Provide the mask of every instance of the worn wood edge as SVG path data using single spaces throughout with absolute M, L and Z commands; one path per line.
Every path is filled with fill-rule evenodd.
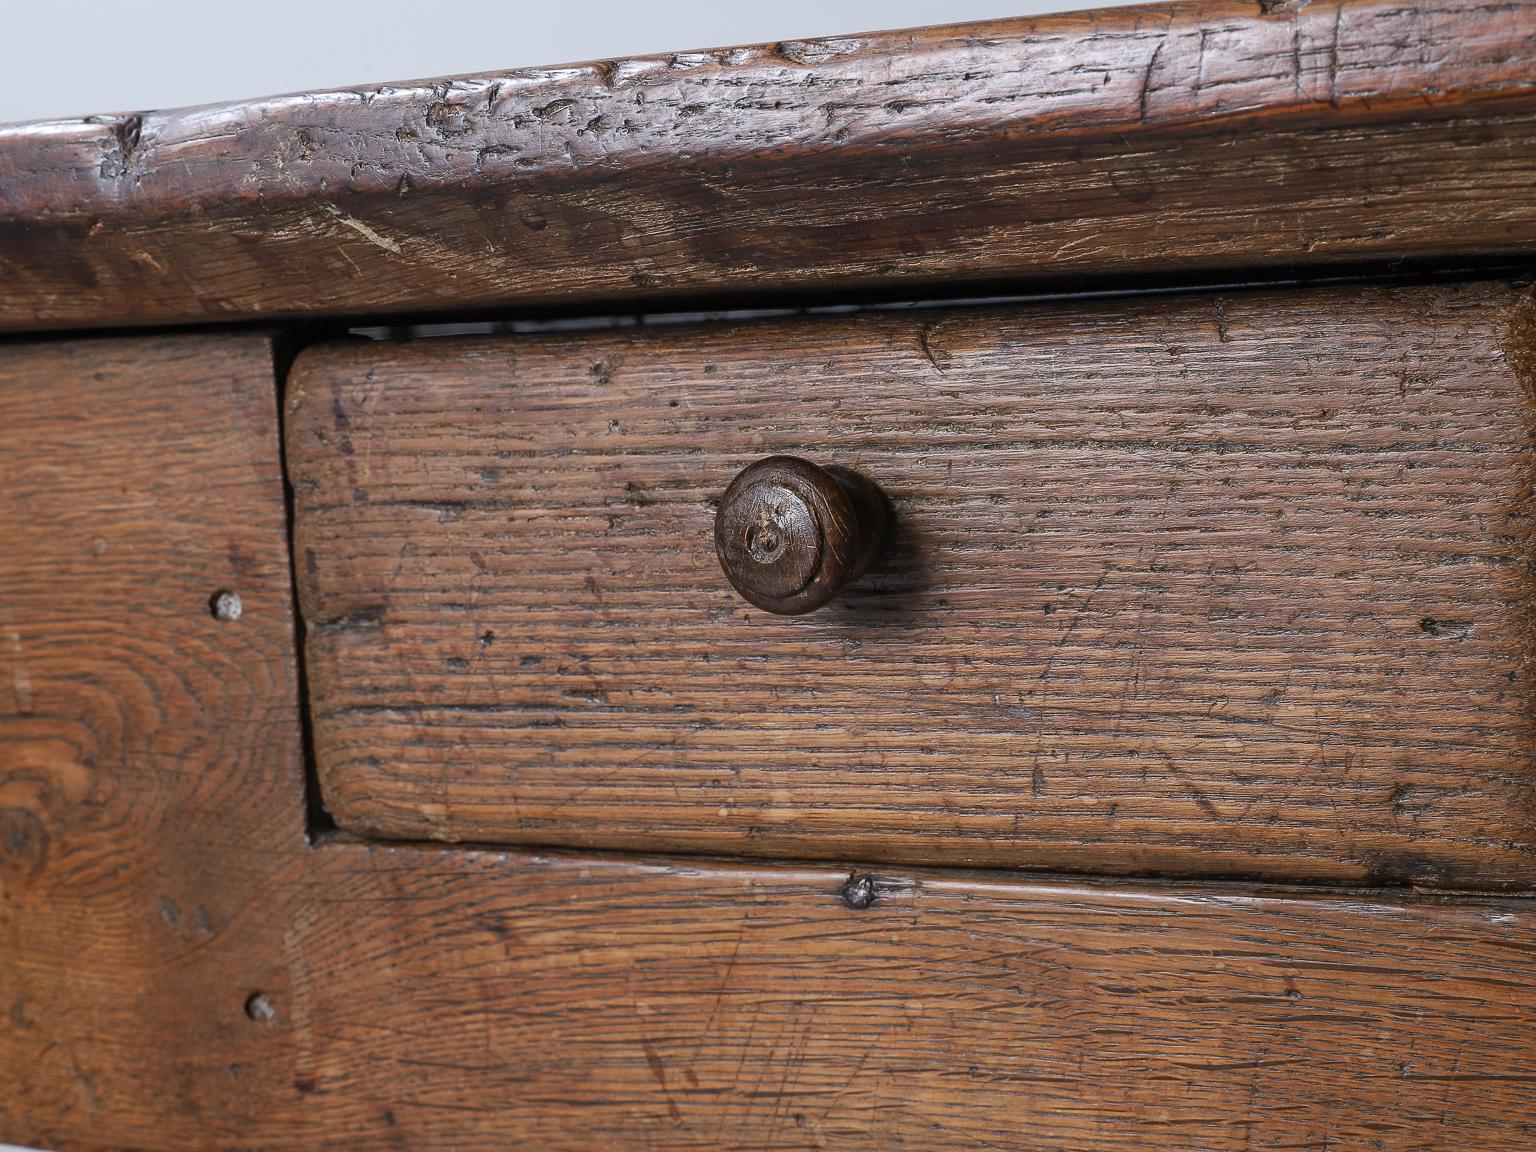
M 1136 257 L 1071 244 L 1070 219 L 988 220 L 963 204 L 1001 194 L 984 187 L 987 176 L 1086 149 L 1133 211 L 1199 232 L 1189 189 L 1147 193 L 1143 153 L 1246 137 L 1255 161 L 1305 173 L 1311 134 L 1351 133 L 1352 147 L 1368 154 L 1381 133 L 1456 118 L 1465 124 L 1432 147 L 1477 166 L 1476 138 L 1528 131 L 1496 120 L 1536 114 L 1536 4 L 1445 0 L 1418 10 L 1385 0 L 1343 0 L 1338 5 L 1197 0 L 1193 2 L 812 40 L 309 93 L 225 106 L 0 126 L 0 265 L 12 274 L 0 293 L 0 330 L 512 307 L 531 304 L 684 298 L 705 291 L 836 291 L 1002 278 L 1102 276 L 1140 266 Z M 1486 240 L 1353 236 L 1346 252 L 1296 232 L 1228 239 L 1219 250 L 1146 265 L 1180 271 L 1369 259 L 1525 253 L 1536 247 L 1528 196 L 1504 188 L 1466 212 L 1487 217 Z M 835 182 L 836 204 L 818 209 L 829 226 L 851 211 L 944 205 L 945 216 L 914 238 L 921 260 L 879 243 L 855 253 L 778 244 L 786 192 Z M 710 218 L 728 200 L 741 222 L 763 214 L 763 233 L 747 259 L 723 264 L 706 247 L 741 243 L 740 232 L 710 239 Z M 688 252 L 603 252 L 632 229 L 651 230 Z M 559 273 L 559 245 L 585 245 L 596 267 Z M 561 218 L 567 199 L 617 199 L 610 219 L 588 210 Z M 454 272 L 489 246 L 499 277 Z M 305 250 L 344 248 L 318 279 Z M 227 249 L 192 269 L 193 245 L 217 240 Z M 983 221 L 994 251 L 967 251 Z M 1383 227 L 1395 218 L 1390 194 L 1373 211 Z M 432 283 L 386 283 L 430 271 Z M 895 188 L 906 170 L 921 178 Z
M 668 166 L 680 160 L 791 157 L 800 149 L 900 143 L 918 148 L 997 134 L 1007 138 L 1117 134 L 1243 118 L 1283 118 L 1289 127 L 1370 123 L 1468 114 L 1491 101 L 1522 109 L 1536 93 L 1536 76 L 1527 69 L 1536 4 L 1520 0 L 1491 7 L 1480 0 L 1449 0 L 1434 7 L 1454 25 L 1443 33 L 1419 21 L 1415 58 L 1386 71 L 1376 62 L 1351 65 L 1405 8 L 1392 0 L 1341 0 L 1336 5 L 1258 4 L 1240 0 L 1194 0 L 1030 18 L 1005 19 L 333 89 L 179 109 L 0 125 L 0 219 L 34 220 L 114 211 L 196 210 L 237 201 L 269 205 L 337 192 L 364 195 L 422 192 L 549 173 L 592 177 Z M 689 84 L 824 88 L 852 94 L 808 122 L 801 108 L 788 109 L 771 133 L 769 110 L 726 103 L 668 106 Z M 1035 93 L 1029 86 L 1056 56 L 1073 57 L 1078 74 L 1093 67 L 1084 56 L 1106 41 L 1145 60 L 1136 85 L 1134 71 L 1073 93 Z M 333 188 L 343 156 L 328 135 L 375 131 L 398 120 L 403 127 L 390 163 L 360 164 Z M 597 136 L 596 118 L 635 104 L 664 109 L 617 152 Z M 890 92 L 936 76 L 953 84 L 938 122 Z M 1292 75 L 1264 74 L 1282 27 L 1286 51 L 1327 57 L 1311 70 L 1303 59 Z M 1480 41 L 1471 22 L 1492 11 L 1511 21 Z M 1303 43 L 1302 25 L 1322 19 L 1330 38 L 1326 44 Z M 576 124 L 567 102 L 590 102 L 599 115 Z M 508 170 L 486 165 L 499 152 L 519 158 Z M 408 154 L 435 144 L 439 151 L 428 164 Z M 1032 98 L 1045 106 L 1020 110 L 1010 105 Z

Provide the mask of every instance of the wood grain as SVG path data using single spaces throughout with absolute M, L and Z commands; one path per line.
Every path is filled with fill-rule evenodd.
M 1142 1152 L 1300 1148 L 1526 1150 L 1536 1138 L 1529 1093 L 1536 1078 L 1536 922 L 1527 903 L 1412 904 L 1359 895 L 1341 902 L 1230 890 L 1029 885 L 971 876 L 879 875 L 872 907 L 851 910 L 837 895 L 848 874 L 830 869 L 702 866 L 330 845 L 270 884 L 204 954 L 177 963 L 179 1009 L 120 1055 L 145 1060 L 135 1072 L 90 1043 L 73 1050 L 100 1103 L 94 1110 L 60 1049 L 38 1070 L 36 1041 L 15 1043 L 9 1066 L 34 1095 L 3 1131 L 56 1148 L 258 1148 L 648 1150 L 925 1148 Z M 276 1019 L 253 1023 L 240 1008 L 250 987 L 266 993 Z M 148 964 L 115 977 L 123 991 L 166 978 Z M 55 972 L 67 957 L 47 948 L 32 962 Z M 35 999 L 28 1013 L 53 1026 Z
M 1526 900 L 1321 896 L 1216 885 L 1108 887 L 887 869 L 850 885 L 847 869 L 601 859 L 307 840 L 270 348 L 260 336 L 4 344 L 0 354 L 0 962 L 0 1140 L 60 1150 L 457 1150 L 998 1148 L 1011 1150 L 1526 1149 L 1534 1142 L 1529 1088 L 1536 1074 L 1536 913 Z M 240 620 L 216 620 L 208 601 L 220 588 L 242 596 Z
M 322 92 L 177 112 L 110 116 L 0 128 L 0 329 L 202 322 L 232 319 L 656 304 L 812 293 L 922 293 L 968 285 L 1181 275 L 1373 261 L 1531 254 L 1536 244 L 1536 6 L 1529 0 L 1345 0 L 1339 3 L 1198 2 L 818 40 Z
M 329 810 L 344 828 L 385 837 L 998 866 L 1528 888 L 1533 880 L 1530 530 L 1532 305 L 1521 291 L 1494 285 L 1247 294 L 521 337 L 340 345 L 306 351 L 295 370 L 288 433 L 318 764 Z M 711 527 L 720 493 L 743 465 L 776 451 L 850 467 L 878 483 L 895 504 L 889 561 L 813 617 L 782 621 L 745 605 L 717 569 Z
M 4 343 L 0 348 L 0 1084 L 0 1141 L 51 1149 L 189 1146 L 221 1093 L 240 1093 L 239 1066 L 259 1064 L 260 1046 L 244 1040 L 241 1005 L 270 955 L 241 955 L 236 926 L 301 854 L 305 817 L 289 564 L 277 437 L 272 344 L 264 335 Z M 217 620 L 212 603 L 221 591 L 241 597 L 239 621 Z

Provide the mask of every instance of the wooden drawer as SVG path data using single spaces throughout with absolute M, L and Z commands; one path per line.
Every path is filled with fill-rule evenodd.
M 1536 1065 L 1536 911 L 1529 900 L 1350 891 L 1344 898 L 1257 886 L 1025 878 L 880 865 L 854 878 L 834 864 L 691 862 L 306 838 L 303 758 L 270 340 L 250 333 L 5 342 L 0 352 L 0 900 L 0 1141 L 62 1152 L 455 1149 L 471 1152 L 968 1149 L 1105 1152 L 1267 1149 L 1529 1150 Z M 239 619 L 216 618 L 209 597 L 223 588 L 243 597 Z
M 1533 879 L 1530 559 L 1532 304 L 1515 288 L 1485 285 L 1244 293 L 388 344 L 355 342 L 306 351 L 290 379 L 287 437 L 315 748 L 325 802 L 340 827 L 380 837 L 939 863 L 1497 887 Z M 711 544 L 717 498 L 742 466 L 781 451 L 856 469 L 880 484 L 895 508 L 895 536 L 881 564 L 826 609 L 790 620 L 749 607 L 726 582 Z
M 0 485 L 0 1147 L 201 1152 L 416 1149 L 1190 1152 L 1536 1149 L 1536 935 L 1531 598 L 1536 312 L 1527 287 L 1497 283 L 1536 254 L 1536 0 L 1202 1 L 382 85 L 187 110 L 1 128 Z M 812 303 L 845 309 L 797 319 L 312 346 L 349 324 Z M 810 459 L 822 539 L 771 500 L 736 504 L 742 471 L 784 452 Z M 836 587 L 870 550 L 841 467 L 882 486 L 895 532 L 867 573 Z M 792 602 L 803 572 L 842 594 L 806 616 L 770 616 L 736 593 L 772 574 Z M 1142 296 L 958 309 L 977 293 L 1094 291 L 1112 285 Z M 1344 268 L 1361 283 L 1215 292 L 1212 284 Z M 952 306 L 854 311 L 880 297 Z

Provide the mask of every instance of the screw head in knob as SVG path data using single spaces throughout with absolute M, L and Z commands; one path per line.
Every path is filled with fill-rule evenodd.
M 772 456 L 746 467 L 728 486 L 715 519 L 716 552 L 728 580 L 742 596 L 757 607 L 781 615 L 800 615 L 825 605 L 868 567 L 879 551 L 888 520 L 884 497 L 870 481 L 854 472 L 838 467 L 822 468 L 795 456 Z

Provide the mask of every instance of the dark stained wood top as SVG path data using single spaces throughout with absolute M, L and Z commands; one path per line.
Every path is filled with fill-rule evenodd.
M 1472 1 L 1199 2 L 732 49 L 290 96 L 235 105 L 0 128 L 0 330 L 294 317 L 646 304 L 732 294 L 928 292 L 945 287 L 1429 258 L 1473 258 L 1536 252 L 1536 3 Z
M 1495 284 L 1177 295 L 1004 309 L 957 309 L 511 337 L 340 343 L 305 350 L 289 378 L 287 433 L 317 764 L 332 814 L 351 831 L 394 838 L 994 866 L 1533 889 L 1530 529 L 1532 304 L 1522 290 Z M 777 451 L 855 468 L 894 502 L 895 534 L 883 563 L 817 614 L 786 620 L 747 605 L 721 572 L 713 546 L 716 504 L 742 466 Z

